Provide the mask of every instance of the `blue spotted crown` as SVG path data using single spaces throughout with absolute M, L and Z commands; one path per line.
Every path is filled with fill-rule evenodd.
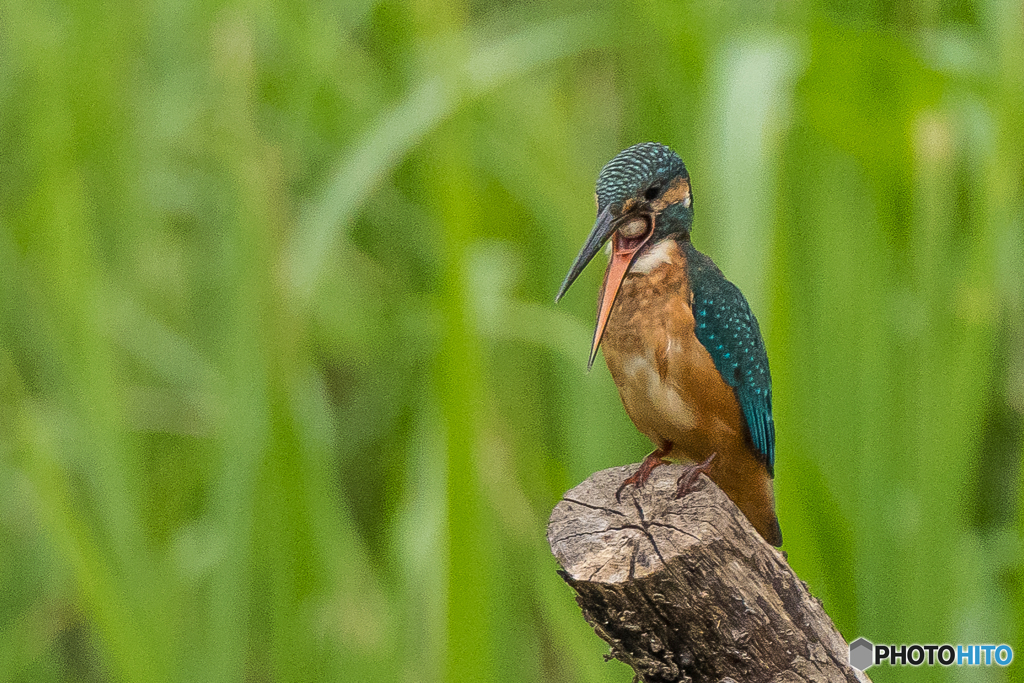
M 659 143 L 649 142 L 634 145 L 622 151 L 606 164 L 599 176 L 596 188 L 599 215 L 609 204 L 621 203 L 626 199 L 633 196 L 659 178 L 671 178 L 677 176 L 688 177 L 684 163 L 676 153 L 668 147 Z

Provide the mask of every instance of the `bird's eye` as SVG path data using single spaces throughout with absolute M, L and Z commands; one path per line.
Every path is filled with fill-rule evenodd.
M 651 200 L 655 199 L 660 195 L 661 189 L 659 186 L 652 186 L 646 190 L 644 196 L 646 200 Z

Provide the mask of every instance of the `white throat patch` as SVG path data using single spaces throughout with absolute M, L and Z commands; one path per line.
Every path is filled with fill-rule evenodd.
M 629 272 L 634 273 L 647 274 L 662 264 L 667 264 L 671 262 L 672 252 L 676 245 L 673 239 L 664 239 L 638 258 L 633 264 Z

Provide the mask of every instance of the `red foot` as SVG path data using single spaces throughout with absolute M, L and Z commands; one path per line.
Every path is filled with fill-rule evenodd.
M 700 474 L 705 473 L 710 469 L 710 465 L 718 453 L 712 453 L 706 460 L 699 464 L 686 466 L 682 474 L 677 481 L 677 490 L 675 498 L 680 498 L 689 493 Z
M 621 493 L 629 484 L 633 484 L 636 489 L 644 487 L 654 468 L 670 463 L 663 456 L 667 451 L 660 448 L 647 455 L 636 472 L 628 478 L 624 480 L 616 492 L 616 498 L 617 502 L 621 502 Z

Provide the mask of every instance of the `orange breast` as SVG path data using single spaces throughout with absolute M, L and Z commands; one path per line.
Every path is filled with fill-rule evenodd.
M 638 259 L 621 287 L 602 342 L 605 358 L 626 409 L 635 426 L 676 461 L 701 462 L 712 453 L 718 453 L 708 474 L 736 503 L 763 536 L 769 539 L 769 527 L 777 528 L 771 483 L 765 468 L 756 457 L 735 392 L 720 376 L 709 353 L 696 337 L 685 257 L 674 240 L 669 239 L 652 246 L 650 251 Z

